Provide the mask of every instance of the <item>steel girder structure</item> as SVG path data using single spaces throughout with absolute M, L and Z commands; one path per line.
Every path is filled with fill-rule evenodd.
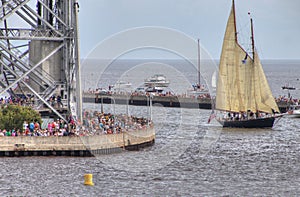
M 66 117 L 55 109 L 48 100 L 56 94 L 62 97 L 68 110 L 72 115 L 81 120 L 82 103 L 80 77 L 78 21 L 78 12 L 79 6 L 77 0 L 0 0 L 0 86 L 1 88 L 0 95 L 6 92 L 13 96 L 17 96 L 15 91 L 22 92 L 24 96 L 29 93 L 33 95 L 36 100 L 34 108 L 39 109 L 46 105 L 48 107 L 61 118 L 66 120 Z

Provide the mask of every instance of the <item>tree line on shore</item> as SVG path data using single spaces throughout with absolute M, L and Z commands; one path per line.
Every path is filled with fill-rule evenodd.
M 22 130 L 24 121 L 31 122 L 38 122 L 41 126 L 42 122 L 42 119 L 40 114 L 36 111 L 30 107 L 10 104 L 6 105 L 1 105 L 0 108 L 0 129 L 13 130 L 11 129 L 18 130 Z

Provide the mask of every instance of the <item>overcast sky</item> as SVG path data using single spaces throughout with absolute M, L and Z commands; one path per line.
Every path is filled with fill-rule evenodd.
M 219 59 L 226 25 L 232 2 L 231 0 L 79 0 L 80 9 L 79 16 L 81 58 L 88 57 L 92 50 L 104 41 L 117 34 L 125 31 L 146 26 L 151 26 L 171 29 L 182 33 L 195 40 L 200 39 L 202 48 L 205 48 L 212 58 Z M 250 11 L 254 21 L 254 27 L 256 46 L 260 54 L 261 59 L 300 59 L 300 0 L 236 0 L 237 27 L 239 32 L 239 36 L 246 36 L 248 39 L 249 29 L 249 18 L 247 14 Z M 161 58 L 162 53 L 158 53 L 154 50 L 139 51 L 141 52 L 130 53 L 128 57 L 137 58 Z

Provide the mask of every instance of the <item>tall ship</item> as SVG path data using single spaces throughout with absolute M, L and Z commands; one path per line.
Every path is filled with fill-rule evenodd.
M 215 105 L 215 109 L 213 112 L 218 122 L 224 127 L 262 128 L 273 127 L 275 119 L 283 115 L 278 114 L 279 110 L 271 91 L 254 44 L 253 21 L 250 16 L 251 28 L 251 39 L 252 51 L 248 54 L 238 42 L 235 11 L 235 4 L 234 0 L 232 2 L 232 8 L 229 16 L 225 33 L 219 67 Z

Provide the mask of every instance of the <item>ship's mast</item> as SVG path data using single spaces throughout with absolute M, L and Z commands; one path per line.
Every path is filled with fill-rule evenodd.
M 250 17 L 251 31 L 251 35 L 252 49 L 252 53 L 253 63 L 254 61 L 255 55 L 255 51 L 254 38 L 253 23 L 253 22 L 250 12 L 248 12 L 248 14 Z M 259 110 L 258 112 L 258 107 L 257 102 L 255 102 L 256 110 L 256 114 L 258 117 Z M 255 96 L 256 98 L 256 91 L 254 91 Z M 255 84 L 254 82 L 254 87 L 253 87 L 255 90 Z
M 237 33 L 236 23 L 235 8 L 235 2 L 236 1 L 232 0 L 232 7 L 233 11 L 234 23 L 234 27 L 235 37 L 235 41 L 238 42 Z
M 201 83 L 199 82 L 201 82 L 200 79 L 201 76 L 199 75 L 201 75 L 200 70 L 200 39 L 198 39 L 198 82 L 199 88 Z
M 250 16 L 251 30 L 251 37 L 252 45 L 252 49 L 253 61 L 255 57 L 254 58 L 255 54 L 255 51 L 254 38 L 253 23 L 252 17 Z M 248 14 L 250 15 L 250 11 Z

